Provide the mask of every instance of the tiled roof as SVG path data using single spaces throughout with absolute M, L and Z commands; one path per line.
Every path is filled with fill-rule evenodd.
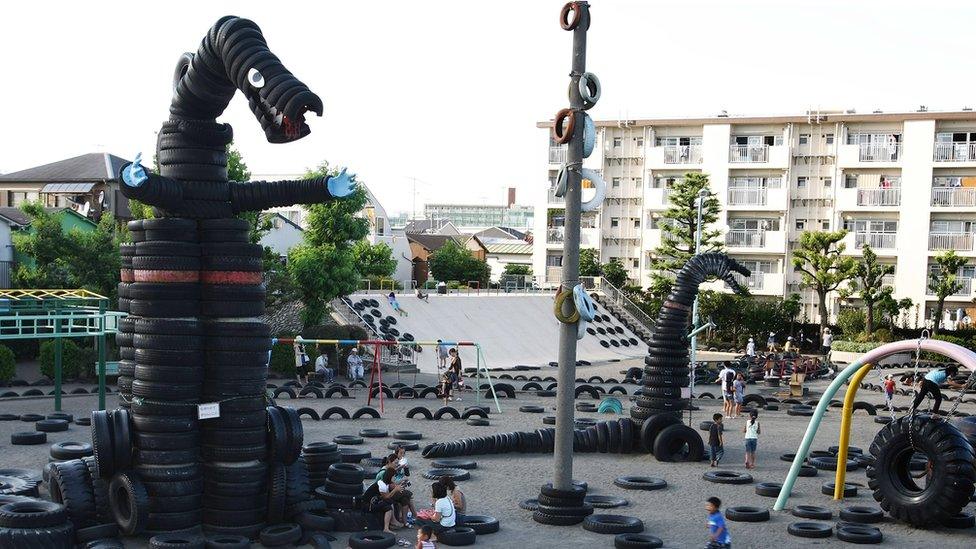
M 116 179 L 120 169 L 128 160 L 106 153 L 90 153 L 2 175 L 0 175 L 0 181 L 19 182 L 39 182 L 62 183 L 100 181 Z

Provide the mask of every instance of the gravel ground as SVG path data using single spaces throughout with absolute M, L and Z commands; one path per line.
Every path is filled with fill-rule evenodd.
M 645 532 L 661 537 L 668 547 L 701 547 L 706 539 L 704 500 L 710 496 L 719 496 L 726 505 L 753 505 L 771 508 L 775 499 L 756 495 L 752 485 L 723 485 L 702 481 L 702 473 L 710 469 L 707 464 L 662 463 L 647 455 L 577 454 L 574 461 L 575 478 L 589 483 L 589 494 L 614 495 L 629 499 L 628 506 L 604 512 L 634 516 L 644 520 Z M 586 532 L 580 526 L 556 527 L 535 524 L 530 513 L 517 508 L 518 501 L 538 495 L 538 487 L 552 478 L 552 455 L 512 454 L 471 457 L 479 463 L 470 480 L 462 482 L 471 514 L 489 514 L 501 520 L 501 532 L 478 538 L 478 547 L 588 547 L 613 547 L 613 537 Z M 305 441 L 323 441 L 341 434 L 355 434 L 364 427 L 381 427 L 390 431 L 409 429 L 424 433 L 424 443 L 517 430 L 531 430 L 542 427 L 543 414 L 518 413 L 518 406 L 530 403 L 553 407 L 554 398 L 539 398 L 532 394 L 520 394 L 515 402 L 502 399 L 503 414 L 491 413 L 491 427 L 475 427 L 456 420 L 429 421 L 404 419 L 405 411 L 420 401 L 387 401 L 384 419 L 304 421 Z M 760 438 L 757 469 L 751 472 L 756 482 L 783 480 L 790 464 L 779 459 L 780 453 L 795 452 L 807 424 L 807 418 L 787 416 L 784 407 L 779 411 L 761 413 L 762 434 Z M 787 535 L 786 526 L 797 519 L 786 513 L 773 512 L 769 523 L 728 522 L 736 547 L 764 547 L 839 544 L 835 538 L 812 540 Z M 887 545 L 902 547 L 973 547 L 976 543 L 976 529 L 931 531 L 917 530 L 887 520 L 880 525 Z M 818 477 L 798 479 L 790 504 L 815 504 L 838 510 L 845 506 L 820 493 L 821 484 L 833 479 L 833 473 L 821 472 Z M 6 446 L 3 451 L 4 466 L 40 468 L 46 460 L 47 446 Z M 745 472 L 740 432 L 744 419 L 727 420 L 726 454 L 721 469 Z M 623 475 L 657 476 L 669 482 L 666 490 L 650 492 L 628 491 L 612 486 L 613 478 Z M 880 426 L 859 411 L 855 419 L 851 444 L 867 450 Z M 830 409 L 812 448 L 823 449 L 838 442 L 839 410 Z M 4 413 L 41 413 L 52 411 L 52 399 L 16 399 L 4 402 Z M 302 399 L 299 405 L 321 410 L 339 404 L 352 411 L 365 404 L 365 392 L 359 389 L 351 399 L 328 400 Z M 426 504 L 424 472 L 428 463 L 415 452 L 410 452 L 417 506 Z M 65 397 L 64 411 L 85 415 L 97 401 L 94 396 Z M 580 377 L 599 375 L 622 378 L 618 372 L 630 364 L 622 363 L 577 369 Z M 699 399 L 700 411 L 693 412 L 692 427 L 721 409 L 720 401 Z M 49 442 L 89 439 L 89 428 L 74 426 L 67 432 L 49 434 Z M 0 421 L 0 441 L 8 444 L 10 433 L 32 428 L 28 423 Z M 374 456 L 384 456 L 389 439 L 365 439 Z M 865 488 L 845 504 L 877 506 Z M 848 474 L 849 481 L 866 485 L 866 475 L 862 469 Z M 862 391 L 859 399 L 880 403 L 879 394 Z M 825 386 L 824 381 L 809 384 L 814 399 Z M 466 393 L 457 407 L 472 405 L 476 397 Z M 416 532 L 402 529 L 398 536 L 413 541 Z M 431 398 L 422 403 L 435 410 L 442 403 Z M 345 547 L 346 535 L 338 534 L 334 547 Z M 526 374 L 555 375 L 555 368 Z M 964 404 L 961 410 L 976 413 L 973 404 Z M 144 543 L 127 541 L 127 547 L 145 547 Z M 909 397 L 899 397 L 898 405 L 909 405 Z M 432 377 L 421 375 L 417 380 L 429 383 Z M 109 406 L 115 405 L 115 396 L 109 396 Z M 753 385 L 748 392 L 761 392 Z M 577 412 L 577 416 L 599 416 Z M 628 393 L 637 386 L 627 385 Z

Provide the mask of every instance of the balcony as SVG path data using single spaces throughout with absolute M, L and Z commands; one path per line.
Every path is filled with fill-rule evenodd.
M 902 143 L 886 144 L 873 144 L 863 143 L 859 145 L 859 162 L 897 162 L 901 155 Z
M 968 187 L 933 187 L 931 193 L 931 206 L 936 207 L 976 207 L 976 188 Z
M 944 251 L 948 250 L 961 251 L 973 251 L 974 235 L 970 233 L 929 233 L 929 251 Z
M 973 289 L 972 278 L 959 276 L 957 274 L 956 278 L 956 282 L 962 285 L 962 287 L 951 295 L 951 297 L 961 297 L 968 298 L 972 296 Z M 934 295 L 933 291 L 927 286 L 925 291 L 929 295 Z
M 561 282 L 562 268 L 561 266 L 546 266 L 546 278 L 545 282 L 552 284 L 557 284 Z
M 765 235 L 766 231 L 752 230 L 732 230 L 726 233 L 725 244 L 730 247 L 743 247 L 752 248 L 763 247 L 765 244 Z
M 664 151 L 664 164 L 700 164 L 702 161 L 702 149 L 700 145 L 686 145 L 684 146 L 669 146 L 663 147 Z
M 890 287 L 894 292 L 895 286 L 895 282 L 896 278 L 894 274 L 888 274 L 883 276 L 881 281 L 882 287 Z
M 728 205 L 733 206 L 765 206 L 767 203 L 767 188 L 763 187 L 741 187 L 737 188 L 728 188 Z
M 639 240 L 641 236 L 641 229 L 632 227 L 613 227 L 606 230 L 602 236 L 603 240 Z
M 901 188 L 888 188 L 886 189 L 857 189 L 857 206 L 899 206 L 901 201 Z
M 551 147 L 549 149 L 549 164 L 553 164 L 560 165 L 566 162 L 568 154 L 568 147 L 564 145 L 565 146 Z
M 855 233 L 855 237 L 854 242 L 855 248 L 861 248 L 867 244 L 873 249 L 894 249 L 896 245 L 896 233 Z
M 747 277 L 737 274 L 733 274 L 739 284 L 743 287 L 748 289 L 753 295 L 778 296 L 784 296 L 784 275 L 781 273 L 765 273 L 755 272 Z M 732 292 L 725 282 L 720 280 L 716 280 L 702 285 L 701 290 L 707 290 L 720 291 L 726 293 Z
M 934 147 L 933 160 L 936 162 L 976 162 L 976 143 L 960 142 L 954 143 L 936 143 Z
M 729 162 L 734 163 L 765 163 L 769 161 L 769 145 L 731 145 L 729 152 Z
M 597 228 L 580 228 L 580 248 L 599 248 L 599 236 L 600 230 Z M 565 227 L 549 227 L 547 230 L 547 245 L 557 247 L 552 245 L 562 245 L 565 240 Z
M 547 231 L 547 243 L 560 243 L 564 242 L 565 238 L 565 227 L 549 227 Z

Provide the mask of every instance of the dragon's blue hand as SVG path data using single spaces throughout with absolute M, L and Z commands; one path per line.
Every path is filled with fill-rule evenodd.
M 334 198 L 344 198 L 353 192 L 356 188 L 356 174 L 347 174 L 345 167 L 343 170 L 337 175 L 329 178 L 327 184 L 329 192 Z
M 138 153 L 132 163 L 123 170 L 122 178 L 125 184 L 130 187 L 140 187 L 148 178 L 148 177 L 144 168 L 141 164 L 141 153 Z

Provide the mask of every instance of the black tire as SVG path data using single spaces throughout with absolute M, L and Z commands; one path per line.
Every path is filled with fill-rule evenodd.
M 322 420 L 326 420 L 330 419 L 332 415 L 338 415 L 342 419 L 350 419 L 349 412 L 345 409 L 341 407 L 335 406 L 337 407 L 331 407 L 327 409 L 321 414 L 320 419 Z
M 783 487 L 782 483 L 774 482 L 763 482 L 757 484 L 755 487 L 755 492 L 757 495 L 769 497 L 778 497 Z
M 645 421 L 641 427 L 639 436 L 640 448 L 647 452 L 652 452 L 657 439 L 661 431 L 671 426 L 680 424 L 681 420 L 675 415 L 668 413 L 663 413 L 652 416 Z M 634 407 L 631 411 L 632 418 L 634 415 Z
M 850 506 L 841 510 L 839 514 L 840 519 L 848 522 L 862 524 L 869 524 L 882 521 L 884 517 L 883 513 L 880 509 L 864 506 Z
M 519 502 L 519 508 L 529 511 L 537 511 L 539 504 L 538 500 L 534 498 L 530 498 Z
M 566 515 L 553 515 L 545 513 L 539 509 L 533 512 L 532 519 L 537 523 L 558 526 L 567 526 L 582 523 L 586 516 Z
M 123 471 L 115 475 L 110 482 L 109 491 L 109 497 L 112 513 L 121 531 L 127 535 L 136 535 L 145 530 L 149 521 L 149 503 L 147 489 L 133 472 Z
M 152 536 L 149 541 L 151 549 L 205 549 L 206 545 L 206 541 L 202 536 L 195 534 L 165 533 Z
M 735 506 L 729 507 L 725 510 L 725 517 L 729 520 L 743 522 L 764 522 L 770 520 L 770 514 L 768 509 L 750 506 Z
M 601 514 L 594 514 L 585 518 L 583 522 L 583 528 L 588 531 L 603 534 L 639 533 L 644 530 L 644 523 L 638 518 L 619 515 Z
M 11 434 L 11 445 L 37 445 L 47 443 L 47 436 L 46 432 L 16 432 Z
M 789 525 L 787 530 L 790 535 L 806 538 L 826 538 L 831 536 L 833 532 L 831 525 L 822 523 L 808 522 L 796 522 Z
M 471 528 L 478 536 L 498 532 L 500 528 L 500 522 L 495 518 L 490 516 L 476 515 L 464 515 L 464 527 Z
M 645 534 L 637 534 L 626 533 L 618 534 L 614 539 L 614 545 L 615 549 L 651 549 L 663 547 L 663 541 L 657 537 Z
M 259 537 L 262 544 L 268 547 L 274 547 L 286 545 L 298 542 L 302 536 L 302 530 L 299 525 L 290 523 L 269 526 L 260 531 Z
M 435 411 L 432 415 L 432 420 L 438 420 L 442 419 L 446 415 L 450 415 L 454 419 L 460 419 L 460 412 L 456 408 L 449 406 L 444 406 Z
M 448 546 L 467 546 L 475 544 L 477 536 L 476 532 L 471 527 L 462 526 L 458 526 L 453 528 L 442 531 L 437 536 L 439 543 Z
M 418 406 L 409 410 L 406 415 L 407 418 L 412 419 L 418 414 L 421 414 L 425 419 L 430 420 L 434 418 L 431 412 L 427 407 L 423 406 Z
M 69 423 L 67 420 L 57 419 L 46 419 L 35 422 L 35 429 L 40 432 L 58 432 L 67 431 L 69 427 Z
M 701 436 L 692 428 L 682 424 L 676 424 L 664 428 L 658 435 L 654 443 L 654 456 L 659 461 L 684 461 L 697 462 L 701 460 L 704 453 L 704 446 Z
M 732 471 L 716 470 L 711 470 L 704 473 L 702 478 L 707 481 L 722 484 L 731 484 L 735 485 L 748 484 L 753 482 L 753 476 L 746 474 Z
M 396 431 L 392 435 L 394 439 L 399 440 L 404 440 L 411 441 L 420 440 L 424 437 L 421 433 L 414 431 Z
M 19 548 L 60 549 L 74 547 L 73 537 L 74 529 L 70 521 L 55 527 L 22 529 L 16 528 L 0 528 L 0 547 Z
M 67 511 L 69 519 L 78 529 L 90 526 L 94 523 L 96 515 L 95 502 L 88 468 L 83 460 L 78 459 L 52 463 L 50 474 L 49 490 L 52 501 L 63 504 Z
M 809 458 L 808 463 L 812 466 L 820 470 L 836 471 L 839 466 L 837 458 L 832 456 L 820 456 Z M 845 470 L 849 472 L 855 470 L 859 467 L 856 461 L 849 459 L 846 462 Z
M 450 478 L 455 481 L 462 481 L 470 479 L 470 474 L 466 469 L 443 468 L 433 468 L 422 474 L 424 478 L 430 480 L 439 480 L 443 478 Z
M 658 478 L 638 476 L 623 476 L 616 478 L 613 482 L 614 485 L 624 489 L 633 490 L 643 490 L 647 491 L 663 489 L 667 487 L 667 482 L 662 479 Z
M 357 532 L 349 536 L 348 544 L 351 549 L 380 549 L 390 547 L 396 544 L 396 535 L 381 531 L 371 530 L 373 531 Z
M 880 431 L 872 443 L 870 450 L 876 464 L 867 470 L 869 485 L 881 507 L 895 518 L 919 527 L 930 527 L 941 524 L 961 511 L 973 496 L 976 473 L 974 450 L 963 434 L 951 424 L 918 415 L 913 418 L 903 417 L 891 422 Z M 925 455 L 931 465 L 931 472 L 926 487 L 920 488 L 911 477 L 910 462 L 914 451 Z
M 52 527 L 65 523 L 68 519 L 67 509 L 61 504 L 39 500 L 32 500 L 28 501 L 17 501 L 0 505 L 0 527 L 9 528 L 39 528 Z
M 883 541 L 883 536 L 880 530 L 874 527 L 846 524 L 838 527 L 836 533 L 839 540 L 857 544 L 879 544 Z
M 843 494 L 843 498 L 856 497 L 857 495 L 858 486 L 850 483 L 845 483 Z M 835 482 L 832 481 L 824 483 L 821 487 L 821 493 L 825 495 L 833 496 L 835 489 Z
M 379 419 L 380 415 L 379 411 L 374 408 L 370 406 L 366 406 L 358 409 L 352 414 L 352 419 L 358 419 L 363 417 L 368 416 L 375 419 Z
M 791 514 L 796 517 L 817 520 L 829 520 L 833 518 L 833 512 L 829 509 L 824 507 L 811 505 L 797 505 L 792 510 Z
M 612 496 L 588 495 L 584 497 L 584 502 L 596 508 L 615 508 L 625 506 L 629 504 L 629 501 L 623 498 Z

